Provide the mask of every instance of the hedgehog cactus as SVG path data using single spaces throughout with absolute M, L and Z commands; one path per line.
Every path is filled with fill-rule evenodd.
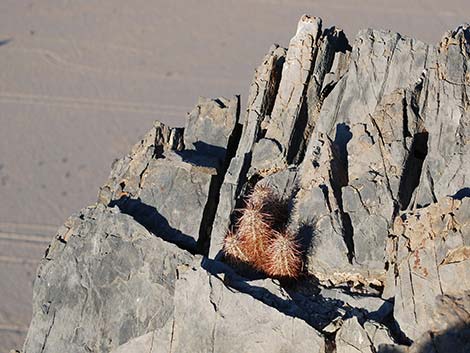
M 277 196 L 270 187 L 258 184 L 255 187 L 248 199 L 247 203 L 262 208 L 267 208 L 273 204 L 277 200 Z
M 287 230 L 283 232 L 276 232 L 269 245 L 267 255 L 267 261 L 264 267 L 266 274 L 272 277 L 285 278 L 297 278 L 300 274 L 302 264 L 300 246 L 296 239 L 295 234 Z
M 264 272 L 271 277 L 286 278 L 297 278 L 301 271 L 301 251 L 294 234 L 284 229 L 287 218 L 287 211 L 284 203 L 270 187 L 257 185 L 249 196 L 237 222 L 235 232 L 229 231 L 225 238 L 223 251 L 229 261 L 247 263 L 257 270 Z
M 255 206 L 260 207 L 263 211 L 269 215 L 272 227 L 276 229 L 283 226 L 287 221 L 286 203 L 268 186 L 258 184 L 255 187 L 248 200 L 247 206 Z
M 223 247 L 223 251 L 228 260 L 232 262 L 248 262 L 249 260 L 242 249 L 242 243 L 239 238 L 238 235 L 231 231 L 229 231 L 225 237 Z
M 265 260 L 267 248 L 272 233 L 271 218 L 269 214 L 264 212 L 260 206 L 251 204 L 253 203 L 248 203 L 237 223 L 237 234 L 241 242 L 241 247 L 253 266 L 257 269 L 262 270 L 262 264 L 267 260 Z

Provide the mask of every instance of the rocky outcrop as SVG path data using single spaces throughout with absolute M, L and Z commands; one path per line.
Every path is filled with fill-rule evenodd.
M 464 162 L 469 158 L 470 112 L 468 96 L 470 84 L 470 27 L 462 26 L 446 34 L 436 47 L 395 33 L 368 29 L 360 32 L 351 44 L 341 30 L 334 28 L 323 29 L 321 19 L 304 15 L 287 49 L 273 45 L 255 73 L 245 111 L 241 118 L 239 98 L 200 99 L 184 128 L 171 128 L 157 122 L 127 156 L 115 162 L 108 181 L 100 190 L 98 202 L 69 219 L 59 231 L 39 266 L 34 288 L 34 314 L 23 353 L 44 352 L 326 352 L 456 352 L 468 342 L 470 277 L 470 167 Z M 257 184 L 270 186 L 288 206 L 282 228 L 295 236 L 302 249 L 303 273 L 297 280 L 269 279 L 244 264 L 227 262 L 222 251 L 224 237 L 235 225 L 248 195 Z
M 171 241 L 192 252 L 207 252 L 211 228 L 217 205 L 219 189 L 222 182 L 228 160 L 238 142 L 239 128 L 239 99 L 236 97 L 231 100 L 223 98 L 210 100 L 201 98 L 193 111 L 189 114 L 186 129 L 169 128 L 160 123 L 156 122 L 152 130 L 134 147 L 129 155 L 115 162 L 108 182 L 101 188 L 99 199 L 102 204 L 117 205 L 123 213 L 130 214 L 149 229 L 160 235 L 163 239 Z
M 137 338 L 116 349 L 113 353 L 152 352 L 251 352 L 254 348 L 258 352 L 325 352 L 325 342 L 319 333 L 302 320 L 293 316 L 287 316 L 255 298 L 257 290 L 243 281 L 222 265 L 198 258 L 193 265 L 179 267 L 174 302 L 175 307 L 172 324 L 166 330 L 159 329 Z M 238 291 L 231 290 L 226 284 L 240 289 Z M 223 274 L 225 279 L 220 278 L 218 274 Z
M 123 214 L 116 208 L 112 209 L 99 205 L 82 210 L 78 215 L 70 218 L 58 232 L 56 238 L 49 247 L 37 274 L 34 287 L 33 309 L 34 313 L 24 348 L 25 352 L 79 352 L 94 351 L 107 352 L 132 338 L 143 334 L 151 330 L 163 328 L 172 316 L 177 266 L 191 262 L 193 255 L 151 234 L 129 216 Z
M 420 98 L 419 103 L 420 113 L 424 118 L 426 130 L 429 134 L 428 153 L 423 165 L 423 169 L 413 202 L 418 206 L 423 206 L 435 202 L 449 195 L 453 195 L 459 198 L 470 195 L 468 188 L 469 169 L 465 162 L 469 157 L 469 93 L 470 78 L 469 53 L 469 29 L 468 25 L 446 33 L 437 47 L 433 47 L 430 51 L 426 68 L 426 79 L 423 83 L 423 93 Z
M 300 352 L 325 352 L 324 339 L 313 329 L 301 319 L 287 316 L 247 294 L 229 291 L 223 282 L 202 268 L 193 268 L 182 274 L 177 283 L 175 298 L 175 308 L 172 352 L 248 352 L 254 349 L 259 352 L 291 351 Z

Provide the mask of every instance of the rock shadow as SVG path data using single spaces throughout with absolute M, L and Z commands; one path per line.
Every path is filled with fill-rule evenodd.
M 111 207 L 117 206 L 123 214 L 127 214 L 134 218 L 134 220 L 146 228 L 150 232 L 155 235 L 170 243 L 172 243 L 183 249 L 195 255 L 197 247 L 196 240 L 192 237 L 183 233 L 179 230 L 172 227 L 164 216 L 160 214 L 156 208 L 146 204 L 141 201 L 140 198 L 134 199 L 127 196 L 124 196 L 119 199 L 111 201 L 108 206 Z
M 292 299 L 283 299 L 271 292 L 267 289 L 259 286 L 251 285 L 249 280 L 239 275 L 229 266 L 219 261 L 203 258 L 201 262 L 201 267 L 209 273 L 223 282 L 228 288 L 232 288 L 242 293 L 249 295 L 254 298 L 273 308 L 287 316 L 298 318 L 306 322 L 310 325 L 308 316 L 306 312 L 300 310 Z
M 256 280 L 245 278 L 228 265 L 222 262 L 206 258 L 202 258 L 201 267 L 209 273 L 223 282 L 227 288 L 231 288 L 254 298 L 282 313 L 287 316 L 297 318 L 304 321 L 310 326 L 320 331 L 335 320 L 341 317 L 358 317 L 359 321 L 363 322 L 368 319 L 375 319 L 382 318 L 387 315 L 391 311 L 390 307 L 381 306 L 376 312 L 368 312 L 366 309 L 353 307 L 346 303 L 340 299 L 326 297 L 322 295 L 318 283 L 314 277 L 305 277 L 295 282 L 281 281 L 280 291 L 285 293 L 285 297 L 281 297 L 264 287 L 256 285 Z
M 348 261 L 352 264 L 355 256 L 354 233 L 354 229 L 349 214 L 345 212 L 343 206 L 342 187 L 348 185 L 349 181 L 348 166 L 348 152 L 347 147 L 353 136 L 349 125 L 345 123 L 340 123 L 336 125 L 336 130 L 334 144 L 337 147 L 340 161 L 344 171 L 344 180 L 337 180 L 337 186 L 335 192 L 335 196 L 338 201 L 338 204 L 340 209 L 344 232 L 343 237 L 348 250 Z
M 336 131 L 335 136 L 334 143 L 337 147 L 341 160 L 341 162 L 345 171 L 346 175 L 348 174 L 348 157 L 347 144 L 352 140 L 353 135 L 349 126 L 345 123 L 340 123 L 336 125 Z
M 462 200 L 467 197 L 470 197 L 470 187 L 465 187 L 456 192 L 453 196 L 451 196 L 453 199 Z
M 12 40 L 13 42 L 13 38 L 7 38 L 9 39 L 0 40 L 0 46 L 3 46 L 9 44 Z
M 346 53 L 352 51 L 352 48 L 346 35 L 343 31 L 335 26 L 332 26 L 332 27 L 325 29 L 324 34 L 325 38 L 328 34 L 333 36 L 336 32 L 338 35 L 334 43 L 336 52 Z
M 416 188 L 418 187 L 421 177 L 423 165 L 428 153 L 428 140 L 429 134 L 426 132 L 421 132 L 414 135 L 410 153 L 405 163 L 399 187 L 398 196 L 401 211 L 406 210 L 410 204 L 413 195 Z
M 316 237 L 315 227 L 311 224 L 301 224 L 298 230 L 298 236 L 297 238 L 300 244 L 302 251 L 302 259 L 304 263 L 306 263 L 306 259 L 308 255 L 310 248 L 316 248 L 318 241 Z
M 195 166 L 219 169 L 222 165 L 226 156 L 227 149 L 222 147 L 216 146 L 206 143 L 202 141 L 197 141 L 192 144 L 192 148 L 188 148 L 181 151 L 174 151 L 182 157 L 183 161 Z
M 470 352 L 470 325 L 461 325 L 452 327 L 445 331 L 437 334 L 429 331 L 420 338 L 410 347 L 406 349 L 402 346 L 381 345 L 377 351 L 377 353 L 402 353 L 406 352 L 413 353 L 446 353 L 450 352 L 455 353 L 466 353 Z

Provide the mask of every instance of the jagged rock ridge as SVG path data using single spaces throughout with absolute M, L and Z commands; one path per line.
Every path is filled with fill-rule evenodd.
M 352 44 L 338 28 L 323 29 L 319 18 L 303 16 L 287 50 L 273 45 L 254 75 L 244 116 L 240 117 L 240 98 L 201 99 L 190 114 L 185 128 L 170 128 L 158 122 L 125 158 L 115 162 L 109 179 L 100 191 L 98 203 L 71 217 L 59 231 L 40 265 L 34 287 L 34 313 L 23 353 L 48 352 L 390 352 L 440 352 L 468 350 L 470 317 L 470 179 L 469 152 L 470 120 L 470 28 L 465 25 L 445 34 L 436 47 L 389 31 L 361 30 Z M 305 277 L 294 283 L 283 283 L 234 269 L 223 263 L 222 244 L 226 232 L 234 223 L 244 199 L 256 183 L 270 185 L 289 203 L 289 228 L 300 236 L 305 252 Z

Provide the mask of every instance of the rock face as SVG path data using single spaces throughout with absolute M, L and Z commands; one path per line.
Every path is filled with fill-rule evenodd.
M 387 31 L 363 30 L 350 45 L 343 31 L 333 28 L 323 29 L 321 19 L 304 15 L 287 49 L 273 45 L 255 73 L 243 118 L 240 113 L 240 98 L 199 99 L 184 128 L 171 128 L 157 122 L 127 156 L 115 162 L 108 181 L 100 190 L 97 203 L 69 219 L 59 231 L 40 265 L 34 287 L 34 314 L 23 353 L 46 352 L 326 352 L 443 352 L 468 350 L 470 317 L 470 166 L 466 162 L 470 157 L 470 28 L 465 25 L 445 34 L 436 47 Z M 293 281 L 266 278 L 245 266 L 228 266 L 221 250 L 225 234 L 235 225 L 245 199 L 256 184 L 269 185 L 289 204 L 286 228 L 296 236 L 302 248 L 304 268 L 302 277 Z
M 194 268 L 187 271 L 181 275 L 176 287 L 173 340 L 172 351 L 177 352 L 248 352 L 254 349 L 258 352 L 283 352 L 287 351 L 320 353 L 325 351 L 324 340 L 320 335 L 305 322 L 295 317 L 287 317 L 273 308 L 263 304 L 253 297 L 243 293 L 232 292 L 226 288 L 223 282 L 201 268 Z
M 413 340 L 418 338 L 427 331 L 432 324 L 433 314 L 436 308 L 436 298 L 439 296 L 470 292 L 470 279 L 468 275 L 470 271 L 470 199 L 465 197 L 462 201 L 451 198 L 444 198 L 440 202 L 404 215 L 396 219 L 393 230 L 394 237 L 390 239 L 390 262 L 394 264 L 389 269 L 391 279 L 389 285 L 396 288 L 387 288 L 387 292 L 395 293 L 395 303 L 394 316 L 403 332 Z
M 199 256 L 192 265 L 179 266 L 174 299 L 175 308 L 170 330 L 158 329 L 131 341 L 113 351 L 113 353 L 136 352 L 148 351 L 153 353 L 160 352 L 249 352 L 254 349 L 258 352 L 325 352 L 325 343 L 321 335 L 304 321 L 295 317 L 286 316 L 274 308 L 264 304 L 256 298 L 256 289 L 248 285 L 228 268 L 219 263 L 202 260 Z M 240 290 L 235 291 L 228 288 L 226 283 Z M 223 273 L 224 281 L 217 276 Z
M 129 216 L 123 214 L 116 208 L 112 209 L 99 205 L 82 210 L 78 215 L 70 218 L 59 231 L 56 238 L 50 246 L 38 271 L 36 281 L 33 301 L 34 313 L 30 329 L 24 347 L 25 352 L 79 352 L 94 351 L 107 352 L 134 337 L 144 334 L 150 330 L 162 328 L 171 318 L 174 306 L 172 299 L 174 295 L 177 266 L 191 262 L 192 255 L 174 245 L 154 236 Z
M 238 142 L 238 132 L 239 100 L 237 96 L 231 100 L 223 98 L 211 100 L 201 98 L 196 107 L 189 115 L 186 129 L 169 128 L 160 123 L 156 122 L 152 130 L 133 149 L 129 155 L 116 162 L 108 182 L 101 189 L 99 199 L 104 204 L 118 205 L 123 213 L 129 214 L 164 239 L 171 241 L 192 252 L 207 252 L 210 231 L 216 208 L 218 193 L 226 167 L 226 159 Z

